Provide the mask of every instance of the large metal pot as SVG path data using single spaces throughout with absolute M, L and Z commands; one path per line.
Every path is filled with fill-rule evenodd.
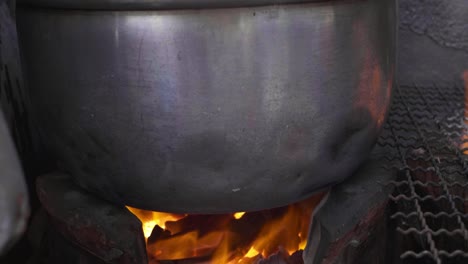
M 366 157 L 382 125 L 388 108 L 395 72 L 396 0 L 336 1 L 282 1 L 303 3 L 295 4 L 244 6 L 248 1 L 220 1 L 212 8 L 215 1 L 71 0 L 37 0 L 34 7 L 26 5 L 33 2 L 26 0 L 18 15 L 19 28 L 26 61 L 32 101 L 46 142 L 81 186 L 112 201 L 145 209 L 176 212 L 211 213 L 253 210 L 284 205 L 306 197 L 349 176 Z M 279 1 L 251 1 L 257 4 L 275 4 Z M 134 11 L 120 11 L 124 6 Z M 36 8 L 37 4 L 52 8 Z

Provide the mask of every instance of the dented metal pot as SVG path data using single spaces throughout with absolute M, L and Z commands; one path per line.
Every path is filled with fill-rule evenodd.
M 189 5 L 171 6 L 175 1 L 128 1 L 139 6 L 121 5 L 124 1 L 101 1 L 43 0 L 32 6 L 25 0 L 19 11 L 18 18 L 33 106 L 45 142 L 81 186 L 113 202 L 151 210 L 191 213 L 215 213 L 254 210 L 284 205 L 304 198 L 351 175 L 368 154 L 385 119 L 394 83 L 396 23 L 396 0 L 342 1 L 301 1 L 297 4 L 279 4 L 275 1 L 263 1 L 260 6 L 246 6 L 246 1 L 219 1 L 215 6 L 203 5 L 211 1 L 191 1 Z

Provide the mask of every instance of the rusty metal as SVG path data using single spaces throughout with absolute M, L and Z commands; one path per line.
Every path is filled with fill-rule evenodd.
M 468 259 L 468 155 L 468 114 L 464 100 L 464 90 L 458 87 L 447 88 L 433 87 L 401 87 L 397 89 L 386 127 L 377 144 L 386 151 L 386 167 L 399 171 L 397 179 L 387 183 L 396 189 L 389 197 L 395 208 L 390 217 L 396 222 L 396 230 L 404 238 L 419 242 L 417 246 L 403 245 L 404 249 L 399 258 L 413 264 L 417 259 L 435 263 L 466 263 Z

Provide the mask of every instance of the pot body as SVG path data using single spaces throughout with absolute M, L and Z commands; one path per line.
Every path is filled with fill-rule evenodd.
M 213 8 L 236 7 L 244 7 L 286 4 L 294 4 L 316 2 L 325 1 L 323 0 L 18 0 L 18 3 L 26 6 L 35 7 L 57 8 L 64 9 L 99 10 L 141 10 L 156 9 L 160 10 L 181 9 L 194 9 Z
M 284 205 L 304 198 L 317 191 L 346 178 L 366 158 L 384 121 L 390 100 L 395 70 L 396 7 L 395 0 L 368 0 L 364 1 L 342 1 L 249 7 L 206 9 L 118 11 L 54 10 L 27 8 L 19 9 L 18 19 L 33 107 L 45 141 L 81 186 L 112 201 L 148 210 L 192 213 L 215 213 L 254 210 Z

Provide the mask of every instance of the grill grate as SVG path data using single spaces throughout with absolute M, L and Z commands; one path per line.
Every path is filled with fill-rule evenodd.
M 399 237 L 399 241 L 403 248 L 400 257 L 404 263 L 468 263 L 468 125 L 468 111 L 465 111 L 465 92 L 462 88 L 415 87 L 401 87 L 396 89 L 393 102 L 385 128 L 377 144 L 385 150 L 385 165 L 398 171 L 397 178 L 388 184 L 396 188 L 390 197 L 393 203 L 390 219 L 394 220 Z

